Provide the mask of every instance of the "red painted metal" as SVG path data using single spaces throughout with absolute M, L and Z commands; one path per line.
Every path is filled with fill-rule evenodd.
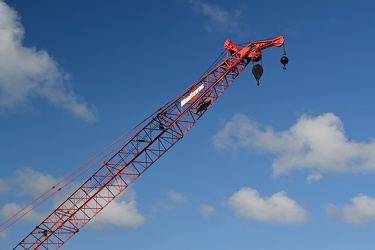
M 130 138 L 124 142 L 123 146 L 110 158 L 102 164 L 98 166 L 98 170 L 86 181 L 68 198 L 13 249 L 58 249 L 90 221 L 96 215 L 132 183 L 187 133 L 206 111 L 233 82 L 238 75 L 242 72 L 251 60 L 257 60 L 261 55 L 261 50 L 273 46 L 281 46 L 284 42 L 284 38 L 280 36 L 270 40 L 252 42 L 241 48 L 228 40 L 223 44 L 227 51 L 225 60 L 190 86 L 188 90 L 179 95 L 154 116 L 149 118 L 146 125 Z

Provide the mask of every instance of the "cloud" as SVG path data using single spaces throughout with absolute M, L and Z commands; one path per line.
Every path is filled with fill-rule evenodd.
M 258 191 L 250 188 L 242 188 L 228 199 L 227 204 L 234 209 L 237 216 L 244 219 L 255 220 L 262 222 L 273 223 L 293 224 L 307 221 L 309 216 L 308 212 L 297 204 L 294 200 L 290 199 L 285 192 L 281 192 L 274 194 L 270 197 L 266 197 L 264 198 L 260 197 Z
M 42 222 L 48 214 L 45 212 L 45 208 L 51 206 L 51 204 L 47 202 L 44 203 L 43 209 L 36 208 L 37 204 L 41 202 L 40 200 L 31 204 L 32 199 L 39 196 L 45 191 L 50 189 L 58 180 L 49 175 L 43 174 L 30 168 L 25 168 L 16 172 L 14 176 L 9 178 L 0 178 L 0 188 L 4 197 L 12 197 L 8 199 L 2 199 L 0 203 L 0 221 L 3 225 L 0 227 L 0 231 L 5 229 L 18 221 L 21 222 L 30 222 L 34 224 Z M 8 237 L 11 233 L 11 228 L 4 231 L 3 237 Z M 20 211 L 21 213 L 15 214 Z M 24 206 L 28 204 L 28 207 Z M 5 221 L 9 218 L 9 221 Z
M 10 185 L 17 189 L 19 195 L 28 195 L 32 197 L 36 197 L 43 193 L 47 190 L 51 189 L 57 182 L 58 184 L 59 179 L 55 178 L 48 174 L 46 174 L 36 171 L 31 168 L 24 168 L 17 171 L 14 177 L 6 181 Z
M 19 204 L 15 203 L 8 203 L 1 207 L 0 208 L 0 215 L 6 218 L 7 218 L 11 217 L 14 213 L 22 209 L 22 208 Z M 38 223 L 42 222 L 43 218 L 44 220 L 46 216 L 46 214 L 41 213 L 34 210 L 31 210 L 30 212 L 26 214 L 23 218 L 23 221 Z
M 137 227 L 142 226 L 145 222 L 145 217 L 138 212 L 136 199 L 135 198 L 135 191 L 128 189 L 114 200 L 102 211 L 91 221 L 89 225 L 97 228 L 106 225 L 111 225 L 125 227 Z M 98 202 L 100 203 L 100 199 Z
M 169 199 L 174 202 L 177 203 L 184 203 L 188 200 L 187 199 L 185 196 L 178 192 L 171 190 L 170 192 L 169 190 L 168 196 L 169 194 Z
M 365 224 L 375 220 L 375 199 L 363 194 L 361 194 L 351 199 L 352 203 L 341 208 L 332 204 L 327 205 L 325 209 L 327 216 L 332 219 L 341 220 L 351 224 Z
M 216 210 L 213 206 L 206 204 L 201 204 L 199 208 L 200 213 L 202 214 L 205 219 L 207 219 L 211 217 L 216 211 Z
M 0 179 L 0 194 L 3 193 L 5 193 L 8 189 L 6 182 L 4 180 Z
M 82 119 L 88 121 L 95 121 L 97 118 L 95 108 L 87 104 L 79 97 L 75 94 L 69 85 L 69 75 L 62 72 L 57 63 L 45 50 L 36 50 L 36 48 L 31 48 L 25 47 L 22 43 L 24 36 L 24 29 L 20 22 L 17 12 L 11 8 L 2 1 L 0 1 L 0 99 L 0 110 L 13 111 L 23 104 L 27 103 L 33 98 L 44 98 L 52 104 L 62 108 Z
M 0 232 L 0 239 L 5 239 L 9 237 L 9 233 L 6 229 L 5 231 Z
M 17 196 L 13 196 L 14 201 L 0 204 L 0 217 L 8 218 L 22 209 L 25 204 L 21 204 L 17 199 L 25 200 L 24 196 L 35 198 L 58 183 L 58 179 L 50 175 L 41 173 L 30 168 L 26 168 L 16 172 L 15 176 L 7 179 L 0 179 L 0 183 L 5 183 L 7 187 L 6 191 L 18 194 Z M 121 194 L 115 199 L 92 220 L 89 225 L 95 228 L 100 228 L 106 225 L 111 225 L 125 227 L 137 227 L 142 225 L 146 222 L 144 216 L 138 212 L 135 192 L 128 188 L 125 192 Z M 28 214 L 23 217 L 21 221 L 28 222 L 41 223 L 55 207 L 59 205 L 76 190 L 75 186 L 81 186 L 76 183 L 72 183 L 52 196 L 50 201 L 44 201 L 43 210 L 48 210 L 47 214 L 38 212 L 40 209 L 31 210 Z M 99 204 L 103 205 L 107 203 L 106 198 L 97 198 L 96 200 Z M 75 204 L 79 206 L 83 201 Z M 108 192 L 108 190 L 104 190 L 103 193 Z M 117 193 L 114 189 L 112 193 Z M 30 207 L 24 211 L 29 211 Z M 101 197 L 106 197 L 106 195 L 102 195 Z M 63 182 L 60 187 L 65 184 Z M 82 214 L 80 212 L 78 216 Z
M 313 183 L 312 182 L 321 180 L 323 177 L 321 173 L 314 173 L 309 175 L 308 175 L 307 180 L 309 183 Z
M 288 173 L 294 170 L 307 169 L 311 171 L 318 172 L 359 173 L 357 172 L 375 171 L 375 141 L 371 140 L 369 143 L 351 141 L 346 137 L 342 121 L 332 113 L 328 113 L 315 117 L 301 116 L 294 125 L 287 130 L 279 132 L 275 132 L 272 127 L 261 128 L 255 123 L 242 114 L 237 114 L 233 116 L 232 120 L 226 123 L 223 129 L 217 132 L 213 138 L 213 145 L 219 149 L 252 149 L 269 152 L 273 153 L 276 157 L 272 165 L 275 177 Z
M 204 26 L 205 30 L 212 32 L 220 32 L 220 33 L 224 32 L 239 33 L 240 31 L 240 24 L 239 20 L 242 15 L 241 11 L 236 9 L 233 13 L 231 13 L 221 8 L 217 5 L 205 3 L 201 1 L 197 0 L 190 0 L 189 2 L 193 9 L 197 11 L 207 17 L 208 19 L 207 23 Z
M 166 198 L 161 199 L 157 201 L 157 206 L 152 209 L 152 213 L 155 214 L 160 211 L 163 210 L 167 210 L 174 209 L 181 206 L 183 204 L 187 202 L 188 200 L 186 196 L 176 191 L 172 190 L 171 189 L 168 193 L 168 197 Z

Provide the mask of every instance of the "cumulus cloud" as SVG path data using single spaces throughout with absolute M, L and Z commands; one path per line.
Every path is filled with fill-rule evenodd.
M 30 168 L 26 168 L 16 172 L 15 176 L 7 179 L 0 179 L 0 183 L 5 183 L 7 192 L 3 193 L 11 192 L 19 195 L 13 197 L 13 201 L 5 202 L 0 202 L 0 217 L 4 219 L 9 218 L 22 209 L 25 204 L 18 202 L 19 197 L 23 200 L 33 199 L 52 187 L 58 183 L 59 179 L 47 174 L 41 173 Z M 126 227 L 137 227 L 143 225 L 145 221 L 144 215 L 140 214 L 137 208 L 136 196 L 135 191 L 128 189 L 124 193 L 120 195 L 115 199 L 90 222 L 90 225 L 96 228 L 99 228 L 105 225 L 110 225 Z M 39 209 L 33 209 L 26 215 L 22 217 L 21 221 L 39 223 L 43 221 L 53 209 L 59 205 L 76 190 L 77 183 L 72 183 L 51 197 L 51 201 L 45 201 L 43 207 L 43 211 L 47 210 L 47 213 L 41 213 Z M 95 200 L 102 205 L 107 203 L 106 198 L 99 198 Z M 33 206 L 30 206 L 19 215 L 21 215 L 30 210 Z M 32 198 L 23 198 L 26 196 Z M 62 187 L 64 184 L 60 184 Z M 106 197 L 104 194 L 102 197 Z
M 6 217 L 4 218 L 9 218 L 16 212 L 21 210 L 22 208 L 19 204 L 15 203 L 8 203 L 1 207 L 0 208 L 0 215 Z M 23 218 L 23 221 L 26 221 L 36 223 L 40 223 L 46 216 L 46 214 L 41 213 L 34 210 L 31 210 L 30 212 L 26 214 Z
M 250 188 L 242 188 L 230 197 L 227 202 L 228 205 L 233 208 L 238 217 L 245 219 L 261 221 L 262 222 L 273 223 L 294 224 L 304 222 L 308 220 L 309 215 L 307 211 L 290 198 L 289 198 L 285 192 L 276 193 L 269 197 L 260 197 L 258 191 Z
M 45 174 L 28 167 L 29 168 L 24 168 L 17 171 L 14 177 L 6 180 L 7 183 L 17 189 L 19 195 L 28 195 L 32 197 L 36 197 L 52 187 L 60 180 L 48 174 Z
M 219 7 L 218 5 L 206 3 L 198 0 L 190 0 L 189 2 L 193 9 L 197 11 L 207 17 L 208 19 L 207 23 L 204 26 L 205 30 L 212 32 L 224 32 L 239 33 L 240 29 L 240 24 L 239 20 L 242 15 L 241 11 L 236 9 L 231 13 Z
M 100 213 L 91 221 L 89 225 L 97 228 L 106 225 L 112 225 L 124 227 L 137 227 L 142 226 L 145 222 L 145 217 L 141 214 L 139 212 L 137 208 L 136 196 L 134 190 L 126 190 L 114 200 Z M 100 199 L 98 202 L 100 203 Z
M 332 219 L 341 220 L 351 224 L 364 224 L 375 221 L 375 198 L 373 198 L 363 194 L 361 194 L 351 199 L 351 204 L 343 206 L 341 208 L 335 205 L 331 204 L 327 205 L 325 209 L 327 216 Z
M 55 106 L 62 108 L 82 119 L 89 121 L 93 121 L 97 119 L 95 108 L 89 105 L 76 95 L 69 85 L 69 75 L 62 72 L 57 63 L 45 50 L 38 50 L 35 48 L 26 47 L 22 44 L 24 36 L 24 29 L 16 11 L 10 8 L 7 4 L 0 0 L 0 100 L 0 110 L 7 111 L 14 110 L 28 102 L 33 98 L 43 98 Z
M 327 113 L 316 117 L 311 117 L 304 115 L 299 118 L 296 123 L 287 130 L 279 132 L 274 131 L 271 127 L 260 128 L 260 126 L 242 114 L 237 114 L 233 116 L 232 120 L 226 123 L 223 129 L 217 132 L 213 138 L 213 142 L 216 147 L 220 149 L 254 149 L 273 153 L 276 157 L 272 165 L 275 177 L 299 169 L 308 169 L 311 171 L 320 173 L 325 171 L 345 173 L 354 173 L 368 171 L 375 172 L 375 141 L 365 142 L 361 142 L 351 141 L 346 137 L 342 121 L 332 113 Z M 316 175 L 315 180 L 322 178 Z
M 52 204 L 46 202 L 42 209 L 37 208 L 43 199 L 43 198 L 33 203 L 32 200 L 51 188 L 59 180 L 51 176 L 35 171 L 30 168 L 25 168 L 16 172 L 14 176 L 9 178 L 0 178 L 0 183 L 2 183 L 3 195 L 10 198 L 6 200 L 4 199 L 0 201 L 0 212 L 1 224 L 0 230 L 4 230 L 4 228 L 10 226 L 18 221 L 37 223 L 42 221 L 48 214 L 43 210 Z M 45 199 L 48 196 L 44 196 Z M 8 234 L 7 232 L 3 236 Z
M 206 204 L 201 204 L 199 208 L 200 213 L 202 214 L 205 219 L 207 219 L 211 217 L 216 211 L 216 210 L 213 206 Z

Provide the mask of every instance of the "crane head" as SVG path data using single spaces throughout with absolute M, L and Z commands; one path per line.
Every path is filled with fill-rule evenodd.
M 278 47 L 282 46 L 284 44 L 285 40 L 283 36 L 279 36 L 277 37 L 272 40 L 272 45 Z

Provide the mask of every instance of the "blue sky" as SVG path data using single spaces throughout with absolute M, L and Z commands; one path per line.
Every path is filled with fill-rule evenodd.
M 222 52 L 225 39 L 242 43 L 284 36 L 289 63 L 285 72 L 279 61 L 282 55 L 282 48 L 270 48 L 264 51 L 262 62 L 265 71 L 258 88 L 249 66 L 185 137 L 80 232 L 65 244 L 62 249 L 235 249 L 372 249 L 375 242 L 375 193 L 373 181 L 375 177 L 375 120 L 373 116 L 373 71 L 375 14 L 373 1 L 271 1 L 265 2 L 240 0 L 235 2 L 200 0 L 154 1 L 0 1 L 0 169 L 0 220 L 5 220 L 126 132 L 198 79 Z M 0 249 L 10 249 L 16 245 L 58 205 L 61 200 L 72 192 L 73 187 L 69 186 L 0 234 Z M 78 185 L 86 180 L 83 176 L 72 184 Z

